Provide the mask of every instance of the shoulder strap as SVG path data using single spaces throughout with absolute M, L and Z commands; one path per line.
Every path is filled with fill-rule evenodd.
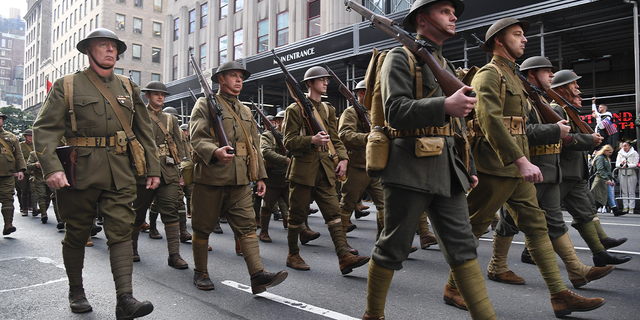
M 4 141 L 5 140 L 0 138 L 0 142 L 7 150 L 10 154 L 13 160 L 14 164 L 16 164 L 16 160 L 14 155 L 13 153 L 13 149 Z
M 73 88 L 74 74 L 69 74 L 64 76 L 63 84 L 65 103 L 67 104 L 70 117 L 71 125 L 73 132 L 77 132 L 77 124 L 75 115 L 74 111 L 73 96 L 74 96 L 73 92 Z
M 333 158 L 335 155 L 337 158 L 337 154 L 330 137 L 329 141 L 328 141 L 327 145 L 329 149 L 330 156 Z M 327 106 L 324 102 L 320 102 L 323 106 L 328 120 L 329 116 L 329 110 Z M 317 110 L 317 108 L 314 108 L 314 116 L 316 116 L 321 122 L 321 118 Z M 325 128 L 327 134 L 329 134 L 329 129 Z
M 504 106 L 506 95 L 506 82 L 503 75 L 501 68 L 491 62 L 486 65 L 493 67 L 496 70 L 500 77 L 501 81 L 501 85 L 500 98 L 503 106 Z
M 247 144 L 251 144 L 253 147 L 253 143 L 252 136 L 248 134 L 248 133 L 242 124 L 242 122 L 240 118 L 239 117 L 228 104 L 224 99 L 219 99 L 222 105 L 226 107 L 231 113 L 235 119 L 242 130 L 245 137 L 246 141 Z M 250 152 L 249 150 L 253 150 L 248 145 L 247 147 L 247 151 Z M 244 105 L 242 105 L 246 108 L 249 108 Z
M 401 47 L 405 50 L 408 55 L 409 59 L 410 71 L 412 78 L 415 79 L 416 85 L 416 99 L 421 99 L 422 97 L 422 77 L 417 77 L 416 75 L 422 73 L 420 64 L 418 66 L 417 60 L 412 52 L 405 46 Z M 434 91 L 435 93 L 435 88 Z
M 25 143 L 25 145 L 30 152 L 34 152 L 33 151 L 32 147 L 28 146 L 30 145 Z
M 180 163 L 180 158 L 177 153 L 177 151 L 175 148 L 175 142 L 173 138 L 171 136 L 168 130 L 164 127 L 159 118 L 153 112 L 149 112 L 149 114 L 150 118 L 154 121 L 163 133 L 167 142 L 169 145 L 169 150 L 176 163 Z M 172 121 L 172 119 L 169 115 L 167 122 L 167 127 Z

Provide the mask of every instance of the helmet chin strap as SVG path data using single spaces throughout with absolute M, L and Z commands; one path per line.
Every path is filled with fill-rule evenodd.
M 518 58 L 520 56 L 516 56 L 510 48 L 504 43 L 503 39 L 501 39 L 502 45 L 505 49 L 506 51 L 514 60 Z M 495 43 L 499 36 L 496 36 L 493 41 L 494 41 L 494 45 L 495 47 Z
M 439 31 L 442 33 L 451 37 L 455 35 L 455 32 L 452 33 L 446 30 L 432 19 L 428 14 L 423 14 L 423 17 L 433 26 Z
M 108 70 L 112 68 L 110 67 L 106 67 L 98 63 L 95 59 L 90 52 L 90 50 L 87 50 L 87 54 L 94 63 L 100 68 L 104 70 Z

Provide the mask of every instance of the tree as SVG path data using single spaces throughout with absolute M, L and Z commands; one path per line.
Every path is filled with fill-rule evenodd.
M 16 135 L 20 135 L 25 129 L 32 128 L 35 117 L 31 114 L 23 111 L 13 106 L 8 106 L 0 108 L 0 113 L 1 113 L 7 116 L 7 118 L 4 122 L 3 127 L 5 131 L 8 131 Z

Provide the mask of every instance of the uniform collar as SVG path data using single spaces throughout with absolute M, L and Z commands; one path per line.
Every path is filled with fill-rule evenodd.
M 162 109 L 161 109 L 157 111 L 154 110 L 150 105 L 151 104 L 147 104 L 147 106 L 146 106 L 148 111 L 154 113 L 156 115 L 160 115 L 162 113 Z
M 112 70 L 111 74 L 106 77 L 103 77 L 101 76 L 90 67 L 86 68 L 89 69 L 98 76 L 98 77 L 102 82 L 107 83 L 113 81 L 115 76 L 114 72 Z
M 426 37 L 422 35 L 418 34 L 417 37 L 420 40 L 422 40 L 426 42 L 434 49 L 435 49 L 435 53 L 438 57 L 442 57 L 442 45 L 439 45 L 429 38 Z
M 516 69 L 516 65 L 515 62 L 513 62 L 499 55 L 494 55 L 492 61 L 495 61 L 496 64 L 500 66 L 506 66 L 510 69 L 515 73 Z

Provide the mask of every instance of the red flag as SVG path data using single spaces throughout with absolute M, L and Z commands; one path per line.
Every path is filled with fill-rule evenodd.
M 48 94 L 52 86 L 52 82 L 50 82 L 47 78 L 47 87 L 46 91 L 47 89 L 47 94 Z

